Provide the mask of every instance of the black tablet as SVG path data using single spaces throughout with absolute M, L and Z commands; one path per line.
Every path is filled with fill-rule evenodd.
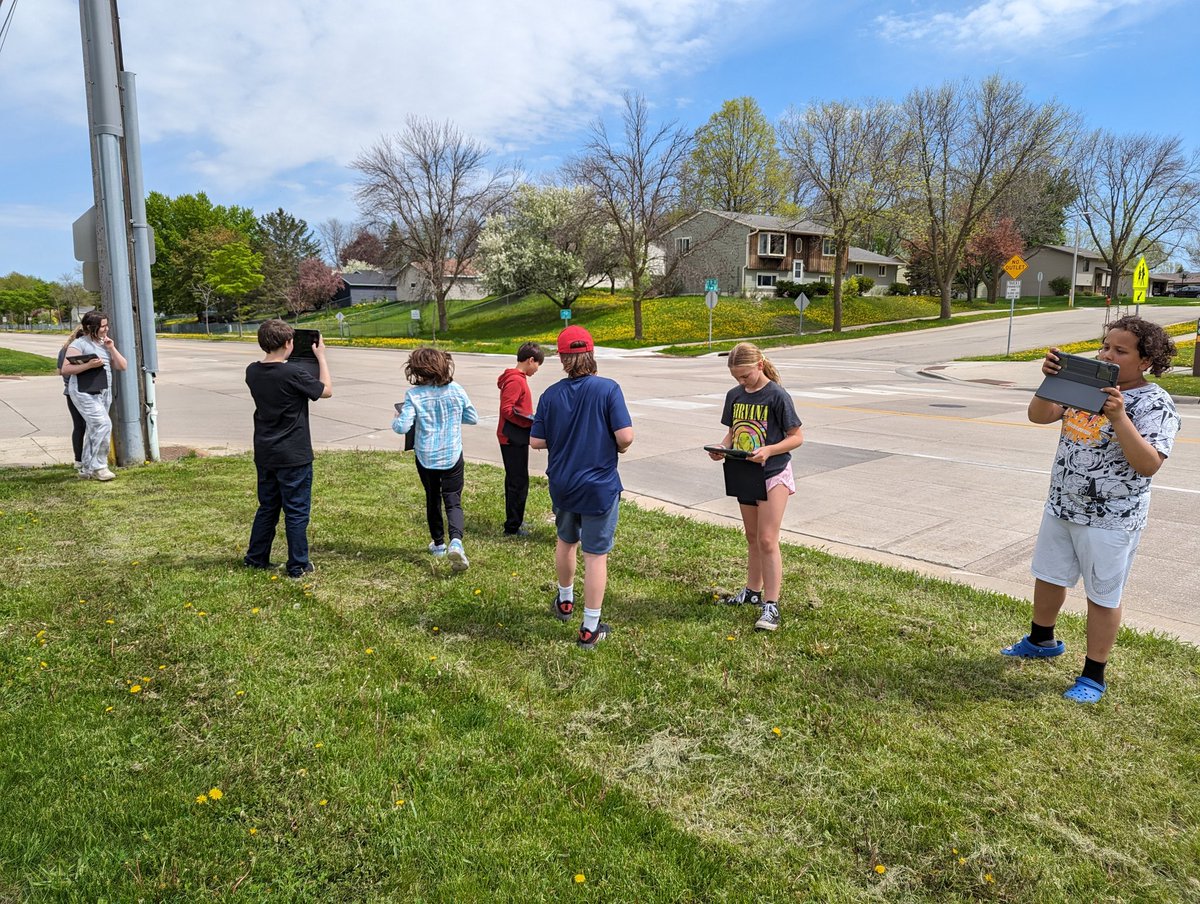
M 71 363 L 77 365 L 88 363 L 99 358 L 96 354 L 89 353 L 73 356 L 67 356 L 66 360 Z
M 314 358 L 313 346 L 319 343 L 319 330 L 301 329 L 295 329 L 291 357 L 296 358 Z
M 722 454 L 730 458 L 745 459 L 754 453 L 745 450 L 717 445 L 705 445 L 704 448 L 707 452 Z
M 1093 358 L 1058 352 L 1057 358 L 1061 368 L 1057 374 L 1045 377 L 1035 394 L 1039 397 L 1067 406 L 1097 414 L 1101 411 L 1108 397 L 1103 388 L 1116 385 L 1119 369 L 1116 365 Z

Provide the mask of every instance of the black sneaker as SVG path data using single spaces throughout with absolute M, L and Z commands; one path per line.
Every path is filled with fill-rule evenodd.
M 574 610 L 574 604 L 573 600 L 563 600 L 556 590 L 556 595 L 551 604 L 550 610 L 552 615 L 561 621 L 567 621 L 572 618 Z
M 607 638 L 611 631 L 611 627 L 607 624 L 602 622 L 597 625 L 595 630 L 589 631 L 581 627 L 578 632 L 577 647 L 584 649 L 594 649 L 597 644 Z
M 302 579 L 315 572 L 315 566 L 310 560 L 303 568 L 296 570 L 289 570 L 288 575 L 289 579 L 297 580 Z
M 734 595 L 725 598 L 724 603 L 731 605 L 747 605 L 762 606 L 761 591 L 754 591 L 744 587 Z
M 761 606 L 759 619 L 755 622 L 755 629 L 762 631 L 775 631 L 780 627 L 781 621 L 779 610 L 777 604 L 772 602 L 767 602 Z

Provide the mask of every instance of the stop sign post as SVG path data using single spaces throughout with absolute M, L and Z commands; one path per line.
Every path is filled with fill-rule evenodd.
M 803 312 L 811 302 L 808 298 L 802 291 L 793 302 L 800 314 L 799 335 L 803 336 Z

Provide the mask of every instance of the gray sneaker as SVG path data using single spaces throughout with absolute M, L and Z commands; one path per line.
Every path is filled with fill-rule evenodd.
M 450 543 L 447 552 L 447 557 L 450 561 L 452 570 L 456 572 L 466 571 L 469 566 L 469 561 L 465 553 L 461 539 L 454 538 Z
M 780 626 L 781 622 L 779 610 L 777 604 L 770 602 L 762 604 L 760 611 L 760 615 L 755 624 L 756 630 L 771 631 L 776 631 Z

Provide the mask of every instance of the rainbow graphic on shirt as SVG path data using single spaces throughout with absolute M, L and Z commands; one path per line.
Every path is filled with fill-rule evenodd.
M 751 452 L 767 444 L 766 439 L 769 407 L 764 404 L 737 402 L 732 407 L 732 447 L 747 452 Z

